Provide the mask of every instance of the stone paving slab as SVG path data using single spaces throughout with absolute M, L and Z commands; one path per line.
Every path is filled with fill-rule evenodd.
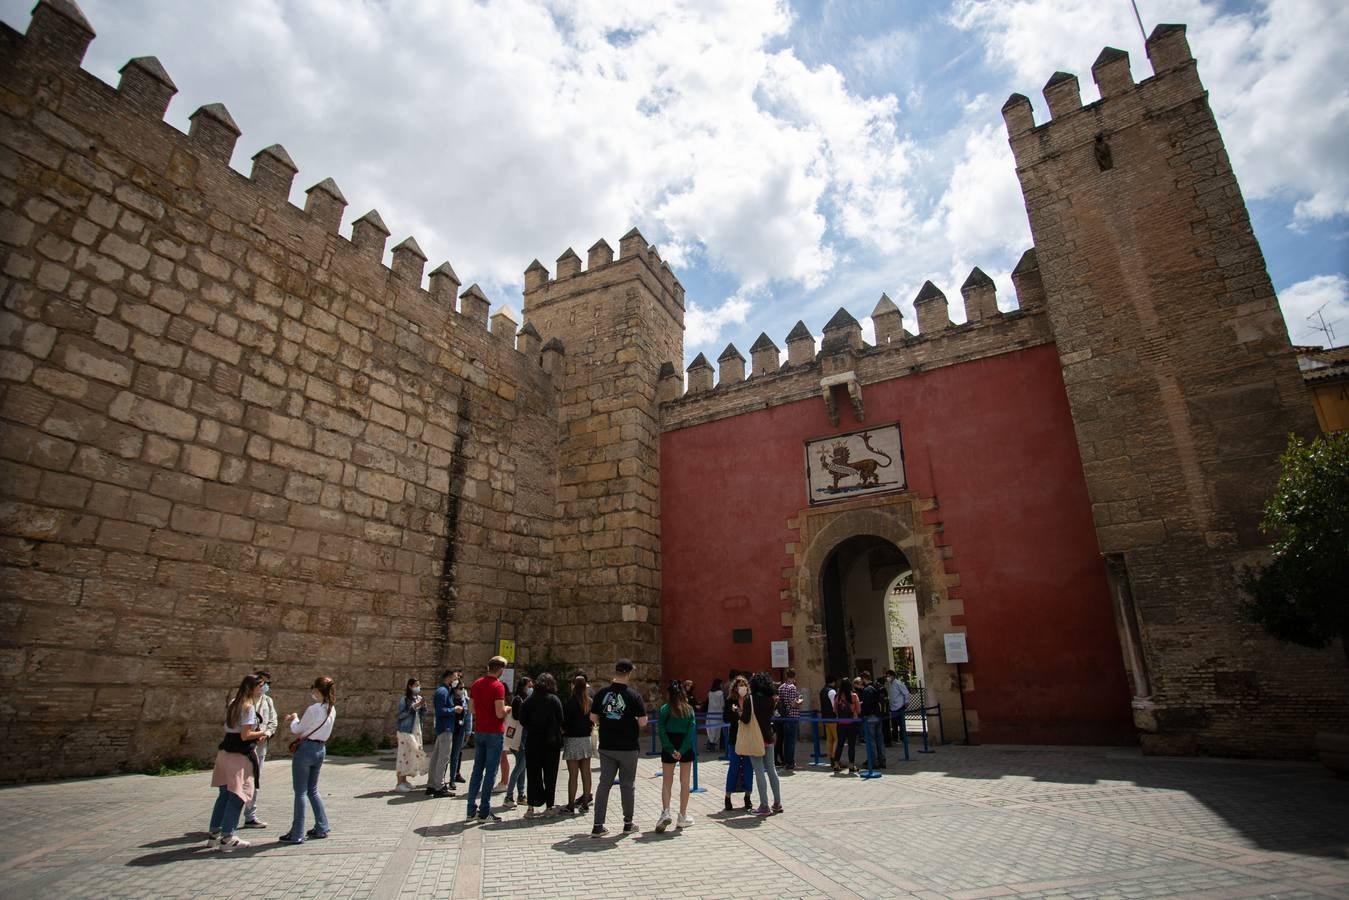
M 608 820 L 616 833 L 600 840 L 589 838 L 589 817 L 523 821 L 521 809 L 504 811 L 500 825 L 464 825 L 464 796 L 440 800 L 394 793 L 391 758 L 331 759 L 324 768 L 321 785 L 334 831 L 328 840 L 290 848 L 274 840 L 289 825 L 289 760 L 267 761 L 260 807 L 271 828 L 241 833 L 256 846 L 228 856 L 199 849 L 214 796 L 206 773 L 171 777 L 122 776 L 0 788 L 0 897 L 191 897 L 494 898 L 771 897 L 775 898 L 1196 897 L 1349 897 L 1349 788 L 1312 763 L 1144 758 L 1136 752 L 1111 748 L 951 747 L 892 766 L 877 780 L 837 777 L 819 768 L 782 777 L 785 815 L 763 819 L 721 809 L 725 764 L 711 759 L 699 769 L 706 792 L 692 797 L 693 828 L 657 835 L 653 829 L 659 803 L 659 761 L 643 758 L 637 783 L 638 834 L 622 835 L 619 792 L 612 792 Z

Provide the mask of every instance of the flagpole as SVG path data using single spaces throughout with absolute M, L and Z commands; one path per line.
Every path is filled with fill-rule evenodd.
M 1147 36 L 1139 12 L 1136 0 L 1130 0 L 1140 32 L 1140 34 L 1143 38 L 1145 46 L 1147 41 Z

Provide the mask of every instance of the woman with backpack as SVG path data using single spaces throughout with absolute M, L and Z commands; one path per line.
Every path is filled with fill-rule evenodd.
M 728 811 L 733 809 L 731 794 L 743 790 L 744 796 L 744 809 L 749 811 L 752 807 L 749 776 L 750 770 L 750 762 L 738 753 L 736 747 L 740 721 L 741 702 L 749 695 L 749 682 L 742 676 L 736 675 L 732 680 L 726 694 L 723 710 L 723 716 L 729 727 L 726 749 L 728 760 L 728 770 L 725 788 L 724 808 Z
M 847 749 L 849 766 L 847 774 L 856 775 L 855 753 L 860 719 L 860 702 L 854 690 L 853 682 L 844 677 L 839 679 L 834 706 L 834 710 L 837 721 L 837 739 L 831 763 L 835 774 L 842 774 L 841 759 L 845 745 Z
M 686 695 L 686 682 L 675 680 L 669 684 L 667 702 L 660 707 L 658 714 L 658 734 L 662 749 L 662 811 L 655 830 L 659 834 L 676 822 L 679 829 L 690 827 L 693 823 L 687 812 L 690 789 L 690 776 L 696 744 L 696 714 Z M 680 789 L 680 803 L 678 820 L 671 818 L 670 809 L 675 765 L 679 767 Z
M 750 682 L 750 691 L 742 705 L 740 717 L 741 738 L 746 729 L 758 729 L 762 740 L 758 755 L 752 753 L 753 747 L 745 747 L 747 742 L 737 741 L 737 751 L 748 756 L 758 787 L 760 802 L 756 815 L 767 816 L 783 812 L 780 793 L 780 783 L 774 760 L 774 740 L 773 719 L 777 690 L 772 678 L 765 672 L 755 673 Z M 768 803 L 768 785 L 772 787 L 773 803 L 770 809 Z

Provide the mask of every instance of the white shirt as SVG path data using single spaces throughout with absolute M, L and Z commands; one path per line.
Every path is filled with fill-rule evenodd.
M 331 736 L 336 715 L 336 710 L 335 706 L 329 711 L 328 707 L 321 702 L 314 702 L 308 707 L 300 718 L 290 722 L 290 729 L 294 734 L 308 740 L 327 741 Z
M 240 712 L 238 727 L 226 727 L 225 733 L 241 733 L 242 726 L 255 726 L 257 720 L 255 711 L 252 706 L 246 706 Z

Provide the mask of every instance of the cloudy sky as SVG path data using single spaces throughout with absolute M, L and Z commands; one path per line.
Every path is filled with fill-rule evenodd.
M 185 131 L 189 114 L 203 103 L 224 102 L 243 130 L 233 165 L 246 172 L 253 152 L 278 141 L 301 166 L 291 200 L 303 204 L 303 189 L 331 175 L 350 201 L 345 222 L 377 208 L 397 240 L 413 234 L 435 264 L 448 258 L 466 283 L 478 281 L 495 303 L 519 308 L 523 270 L 535 256 L 549 266 L 569 246 L 582 254 L 600 236 L 614 245 L 635 224 L 675 268 L 690 299 L 685 363 L 702 350 L 713 360 L 731 340 L 745 353 L 761 330 L 780 343 L 798 318 L 816 333 L 840 305 L 865 322 L 882 291 L 896 300 L 914 330 L 911 299 L 929 277 L 954 300 L 971 267 L 978 264 L 998 281 L 1003 306 L 1012 303 L 1008 271 L 1031 240 L 999 109 L 1012 90 L 1031 95 L 1040 121 L 1046 116 L 1038 89 L 1057 68 L 1079 74 L 1086 103 L 1096 98 L 1089 67 L 1105 44 L 1128 50 L 1137 80 L 1151 75 L 1128 0 L 888 0 L 837 2 L 766 0 L 383 0 L 196 0 L 78 0 L 98 34 L 85 67 L 111 83 L 128 57 L 157 55 L 180 89 L 167 118 Z M 1344 0 L 1137 0 L 1145 25 L 1184 21 L 1296 343 L 1325 343 L 1306 318 L 1323 304 L 1342 344 L 1349 340 L 1349 82 L 1339 74 L 1349 15 Z M 0 0 L 0 19 L 23 31 L 33 0 Z

